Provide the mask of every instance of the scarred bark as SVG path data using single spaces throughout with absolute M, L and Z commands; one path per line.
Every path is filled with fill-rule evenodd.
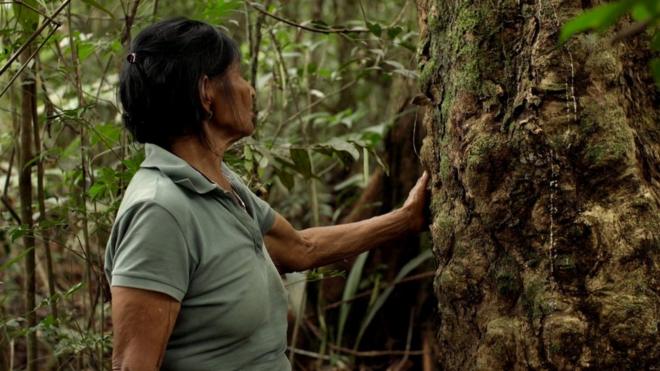
M 484 369 L 646 369 L 656 367 L 660 353 L 658 330 L 660 303 L 658 276 L 660 244 L 660 135 L 657 93 L 648 72 L 648 41 L 643 37 L 609 45 L 607 36 L 579 35 L 562 48 L 557 42 L 559 27 L 591 2 L 547 0 L 535 1 L 464 1 L 418 0 L 421 34 L 419 51 L 421 88 L 431 102 L 425 113 L 426 136 L 422 157 L 433 173 L 432 232 L 439 265 L 435 281 L 440 321 L 437 334 L 443 351 L 438 362 L 447 370 Z

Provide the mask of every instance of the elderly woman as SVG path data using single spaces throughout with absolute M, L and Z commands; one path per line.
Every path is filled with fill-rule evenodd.
M 317 267 L 358 254 L 404 234 L 421 230 L 424 224 L 426 174 L 421 177 L 401 209 L 360 222 L 299 231 L 249 190 L 223 161 L 223 154 L 235 141 L 254 132 L 252 112 L 253 89 L 240 75 L 239 51 L 234 41 L 214 27 L 198 21 L 178 18 L 154 24 L 143 30 L 135 39 L 121 73 L 120 93 L 125 125 L 137 141 L 145 144 L 146 158 L 128 186 L 109 238 L 105 260 L 107 277 L 111 285 L 114 332 L 113 370 L 287 370 L 291 368 L 286 356 L 287 298 L 279 273 Z

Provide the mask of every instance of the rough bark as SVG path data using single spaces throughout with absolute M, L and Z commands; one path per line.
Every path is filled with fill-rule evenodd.
M 588 1 L 464 1 L 417 0 L 421 32 L 419 49 L 421 90 L 431 100 L 425 111 L 426 135 L 422 157 L 432 172 L 432 235 L 439 264 L 434 285 L 440 318 L 437 334 L 442 351 L 439 361 L 445 370 L 489 369 L 654 369 L 660 357 L 658 326 L 660 308 L 658 274 L 660 243 L 660 135 L 657 93 L 648 72 L 648 41 L 643 37 L 609 46 L 607 36 L 580 35 L 561 48 L 557 42 L 559 26 L 584 8 L 599 4 Z

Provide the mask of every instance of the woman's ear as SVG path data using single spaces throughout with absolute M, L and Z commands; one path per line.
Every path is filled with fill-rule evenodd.
M 213 87 L 213 83 L 206 74 L 204 75 L 200 82 L 200 99 L 203 107 L 206 112 L 212 112 L 212 104 L 214 97 L 215 92 Z

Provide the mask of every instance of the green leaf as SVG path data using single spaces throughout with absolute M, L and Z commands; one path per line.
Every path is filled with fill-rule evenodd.
M 432 250 L 425 250 L 417 256 L 404 265 L 397 275 L 393 283 L 382 292 L 376 300 L 373 306 L 370 307 L 368 312 L 361 325 L 358 334 L 354 348 L 357 349 L 366 329 L 376 314 L 388 298 L 397 283 L 407 276 L 407 275 L 421 264 L 433 256 Z
M 403 30 L 403 28 L 399 26 L 395 26 L 387 29 L 387 33 L 389 38 L 392 39 L 396 38 Z
M 641 3 L 635 5 L 632 10 L 632 17 L 635 21 L 642 22 L 649 20 L 653 15 L 648 8 L 646 4 Z
M 85 3 L 105 13 L 111 17 L 112 19 L 116 19 L 115 18 L 114 14 L 98 2 L 94 0 L 81 0 Z
M 228 16 L 239 7 L 243 2 L 239 0 L 206 0 L 206 7 L 204 8 L 202 13 L 204 18 L 214 19 L 217 22 L 221 21 Z M 259 4 L 258 6 L 263 7 Z
M 360 153 L 356 146 L 348 142 L 338 138 L 333 138 L 324 144 L 330 147 L 335 151 L 344 152 L 350 155 L 354 160 L 358 160 L 360 157 Z
M 295 165 L 295 169 L 302 174 L 308 177 L 311 177 L 311 161 L 308 150 L 305 148 L 300 148 L 290 147 L 290 155 Z
M 22 27 L 23 31 L 30 32 L 35 31 L 39 23 L 39 15 L 33 10 L 28 7 L 17 2 L 13 2 L 13 8 L 17 16 L 17 18 Z M 23 0 L 26 4 L 34 8 L 39 9 L 39 4 L 34 0 Z
M 586 11 L 566 23 L 562 28 L 559 39 L 560 43 L 564 43 L 572 36 L 578 33 L 590 30 L 602 31 L 612 25 L 634 5 L 634 0 L 622 0 L 620 1 L 604 4 Z
M 121 137 L 122 131 L 122 127 L 114 123 L 107 123 L 91 126 L 92 134 L 90 140 L 90 144 L 95 145 L 101 143 L 108 147 L 112 147 L 119 143 Z
M 102 197 L 102 196 L 105 192 L 107 188 L 105 184 L 103 183 L 97 183 L 99 182 L 95 183 L 88 189 L 88 193 L 90 197 L 92 200 L 96 200 Z
M 345 324 L 352 304 L 348 301 L 356 294 L 362 275 L 362 271 L 368 256 L 368 250 L 358 256 L 353 265 L 350 272 L 345 285 L 342 297 L 342 301 L 344 301 L 340 309 L 337 337 L 337 343 L 340 347 L 342 344 L 342 340 Z
M 76 50 L 77 48 L 78 57 L 81 62 L 85 60 L 97 49 L 97 45 L 94 44 L 89 42 L 79 41 Z
M 280 180 L 285 187 L 290 190 L 294 187 L 295 183 L 294 178 L 292 174 L 286 171 L 282 170 L 281 170 L 277 172 L 277 175 Z
M 376 36 L 379 37 L 381 36 L 383 30 L 381 25 L 377 23 L 367 22 L 366 23 L 367 27 L 370 32 Z

